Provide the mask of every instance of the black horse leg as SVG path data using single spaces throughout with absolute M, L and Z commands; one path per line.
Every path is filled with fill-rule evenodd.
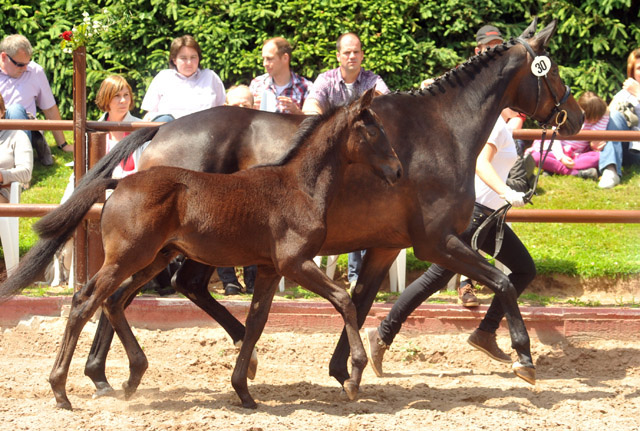
M 361 328 L 372 305 L 383 281 L 386 275 L 398 254 L 400 250 L 394 249 L 368 249 L 364 258 L 363 263 L 356 287 L 353 293 L 352 299 L 357 311 L 357 323 L 359 328 Z M 346 329 L 343 328 L 340 338 L 332 356 L 329 366 L 329 375 L 336 378 L 341 385 L 350 377 L 347 366 L 350 350 Z
M 107 380 L 105 371 L 106 365 L 106 360 L 114 335 L 114 330 L 104 313 L 101 313 L 96 331 L 90 351 L 85 365 L 84 374 L 92 380 L 96 388 L 96 392 L 94 393 L 94 397 L 111 396 L 115 392 Z M 125 301 L 124 309 L 132 302 L 137 292 L 136 292 Z M 113 295 L 122 295 L 124 290 L 120 289 Z
M 242 341 L 245 335 L 245 326 L 233 316 L 228 310 L 212 297 L 208 289 L 208 284 L 215 268 L 189 259 L 187 259 L 174 275 L 172 280 L 172 284 L 175 289 L 184 295 L 214 319 L 217 323 L 221 325 L 233 340 L 235 345 Z
M 518 362 L 514 363 L 513 369 L 516 375 L 531 384 L 535 384 L 535 370 L 530 349 L 530 339 L 517 303 L 518 292 L 506 275 L 487 262 L 480 254 L 472 250 L 468 244 L 456 236 L 450 235 L 446 240 L 446 253 L 442 253 L 443 260 L 437 263 L 452 271 L 465 275 L 472 279 L 477 281 L 490 288 L 495 293 L 495 297 L 500 301 L 507 321 L 513 349 L 517 352 L 519 358 Z M 419 252 L 415 255 L 420 258 Z
M 215 267 L 202 264 L 198 262 L 187 259 L 177 272 L 173 276 L 172 283 L 173 287 L 179 292 L 183 294 L 222 326 L 232 339 L 235 346 L 240 348 L 245 335 L 245 326 L 222 305 L 212 297 L 208 289 L 208 283 L 215 269 Z M 257 354 L 254 350 L 252 354 L 247 376 L 251 381 L 255 378 L 258 363 Z

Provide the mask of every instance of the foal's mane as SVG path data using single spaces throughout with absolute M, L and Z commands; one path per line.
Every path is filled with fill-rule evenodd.
M 267 163 L 254 166 L 255 167 L 280 166 L 287 163 L 298 154 L 300 150 L 312 135 L 323 123 L 329 119 L 341 109 L 349 103 L 330 106 L 324 113 L 317 115 L 309 116 L 301 123 L 296 132 L 290 140 L 292 144 L 289 149 L 278 161 L 271 163 Z

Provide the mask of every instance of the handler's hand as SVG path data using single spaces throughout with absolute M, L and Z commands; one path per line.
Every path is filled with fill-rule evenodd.
M 526 193 L 516 191 L 508 187 L 504 194 L 499 196 L 509 203 L 514 207 L 520 207 L 525 205 L 524 198 Z

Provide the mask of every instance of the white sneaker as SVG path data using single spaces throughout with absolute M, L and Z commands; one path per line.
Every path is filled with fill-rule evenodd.
M 603 172 L 601 178 L 599 182 L 598 187 L 604 189 L 609 189 L 614 187 L 620 183 L 620 178 L 616 171 L 614 167 L 608 166 Z

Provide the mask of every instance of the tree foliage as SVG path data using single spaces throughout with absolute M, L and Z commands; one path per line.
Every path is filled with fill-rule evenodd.
M 274 35 L 284 36 L 295 46 L 293 64 L 297 72 L 311 79 L 324 70 L 336 67 L 335 42 L 338 35 L 346 31 L 355 31 L 361 36 L 365 53 L 364 66 L 379 73 L 391 89 L 406 89 L 417 86 L 424 78 L 436 76 L 460 63 L 473 52 L 475 31 L 485 23 L 497 25 L 506 37 L 517 37 L 536 14 L 544 24 L 554 18 L 559 20 L 558 29 L 550 47 L 551 56 L 561 65 L 561 75 L 577 94 L 590 89 L 608 99 L 618 90 L 625 76 L 626 58 L 629 52 L 640 45 L 638 3 L 630 0 L 564 0 L 544 1 L 522 0 L 257 0 L 126 0 L 95 0 L 91 2 L 72 0 L 0 0 L 0 36 L 18 32 L 28 37 L 34 46 L 34 60 L 45 67 L 64 119 L 69 118 L 72 104 L 72 57 L 61 50 L 59 34 L 82 21 L 82 12 L 111 21 L 110 30 L 87 48 L 88 113 L 95 119 L 99 113 L 92 100 L 102 79 L 113 72 L 124 75 L 133 87 L 138 105 L 153 76 L 167 65 L 168 48 L 173 37 L 183 34 L 193 34 L 203 49 L 202 65 L 216 71 L 227 86 L 238 83 L 248 83 L 251 78 L 263 72 L 260 55 L 262 41 Z

